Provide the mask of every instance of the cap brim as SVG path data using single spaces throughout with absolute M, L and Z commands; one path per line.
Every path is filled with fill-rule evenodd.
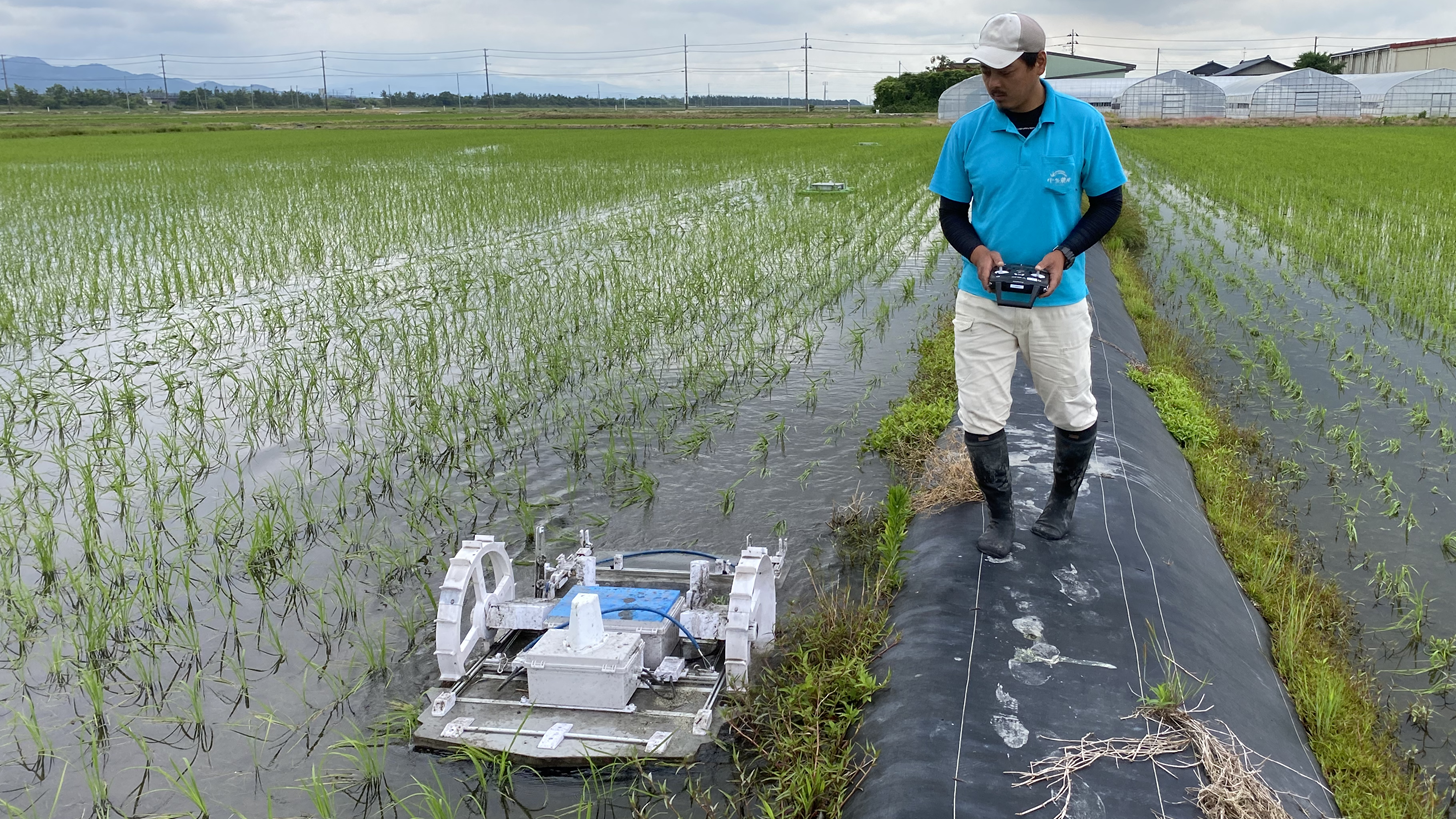
M 969 57 L 983 65 L 995 69 L 1003 69 L 1020 57 L 1022 52 L 1012 51 L 986 46 L 977 46 L 972 51 Z

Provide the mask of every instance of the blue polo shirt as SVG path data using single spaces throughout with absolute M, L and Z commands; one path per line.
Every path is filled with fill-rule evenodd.
M 950 129 L 928 190 L 955 201 L 972 203 L 971 222 L 984 244 L 1001 254 L 1006 263 L 1035 265 L 1065 240 L 1081 217 L 1081 193 L 1097 196 L 1125 184 L 1126 178 L 1102 115 L 1085 102 L 1058 93 L 1043 81 L 1047 99 L 1037 128 L 1025 138 L 992 101 L 963 116 Z M 1036 302 L 1036 306 L 1060 306 L 1078 303 L 1087 297 L 1084 259 L 1079 256 L 1065 273 L 1055 293 Z M 982 287 L 975 266 L 965 259 L 959 289 L 994 300 L 994 296 Z

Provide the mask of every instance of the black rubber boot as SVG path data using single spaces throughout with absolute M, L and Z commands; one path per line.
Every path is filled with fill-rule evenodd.
M 965 432 L 965 443 L 977 482 L 985 497 L 986 509 L 991 520 L 977 542 L 977 550 L 993 558 L 1005 558 L 1012 553 L 1015 528 L 1009 458 L 1004 428 L 991 435 L 982 435 Z
M 1078 432 L 1070 432 L 1057 427 L 1055 434 L 1056 446 L 1053 467 L 1053 484 L 1042 513 L 1032 528 L 1033 534 L 1048 540 L 1059 540 L 1065 538 L 1070 530 L 1077 495 L 1082 483 L 1090 458 L 1094 451 L 1097 426 L 1095 422 L 1088 429 Z

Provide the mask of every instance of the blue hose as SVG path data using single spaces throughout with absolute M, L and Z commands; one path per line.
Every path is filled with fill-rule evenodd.
M 696 639 L 685 627 L 681 622 L 666 612 L 651 608 L 638 606 L 622 606 L 602 610 L 600 614 L 605 615 L 625 611 L 637 611 L 659 615 L 679 628 L 682 634 L 688 639 L 699 654 L 699 659 L 706 659 L 706 654 Z M 544 634 L 534 639 L 521 650 L 524 652 L 534 646 Z M 558 629 L 568 627 L 569 621 L 552 627 L 552 629 Z
M 727 560 L 723 557 L 699 551 L 679 549 L 656 549 L 622 554 L 623 558 L 665 554 L 680 554 L 706 558 L 712 560 Z M 612 562 L 615 558 L 614 556 L 597 560 L 597 564 L 601 565 Z M 729 567 L 736 569 L 736 564 L 728 562 Z

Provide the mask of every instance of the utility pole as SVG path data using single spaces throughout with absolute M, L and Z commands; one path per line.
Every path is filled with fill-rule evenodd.
M 321 70 L 323 85 L 323 100 L 326 113 L 329 111 L 329 105 L 327 81 L 325 58 L 325 52 L 320 49 Z
M 165 59 L 165 54 L 159 55 L 161 62 L 162 77 L 164 82 L 164 105 L 170 108 L 170 95 L 166 70 Z
M 493 93 L 491 91 L 488 55 L 488 49 L 483 49 L 483 54 L 487 95 L 489 99 L 489 106 L 493 111 L 494 107 Z
M 809 94 L 809 75 L 808 62 L 809 50 L 811 47 L 808 43 L 808 36 L 805 32 L 804 39 L 804 45 L 801 47 L 804 52 L 804 69 L 805 75 L 804 79 L 805 87 L 805 112 L 808 113 L 810 109 Z
M 828 99 L 827 94 L 827 81 L 823 81 L 823 94 L 824 102 L 827 104 Z
M 793 105 L 792 100 L 792 93 L 791 72 L 786 72 L 786 107 L 792 108 Z
M 1070 52 L 1072 56 L 1075 56 L 1076 34 L 1075 29 L 1073 29 L 1070 35 L 1071 39 Z
M 11 94 L 10 85 L 8 81 L 8 69 L 5 63 L 5 55 L 0 54 L 0 74 L 3 74 L 7 100 L 7 108 L 13 111 L 13 99 Z
M 1155 60 L 1155 76 L 1160 72 L 1160 55 L 1162 49 L 1158 48 Z
M 455 77 L 457 85 L 457 113 L 462 112 L 462 100 L 459 74 L 456 72 Z
M 1318 37 L 1317 35 L 1314 37 L 1313 50 L 1316 53 L 1318 53 Z
M 683 48 L 684 64 L 684 111 L 689 110 L 689 85 L 688 62 L 688 50 L 687 35 L 684 35 L 684 44 Z
M 131 108 L 129 96 L 129 85 L 126 76 L 123 76 L 124 92 L 128 112 L 130 112 Z M 3 58 L 0 58 L 0 64 L 3 64 Z M 7 96 L 8 94 L 8 76 L 7 78 Z

